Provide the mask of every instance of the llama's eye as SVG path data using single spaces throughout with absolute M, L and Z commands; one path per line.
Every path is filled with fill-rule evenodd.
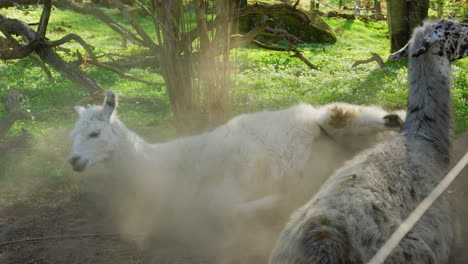
M 90 138 L 95 138 L 99 136 L 101 132 L 101 130 L 97 130 L 95 131 L 94 131 L 91 133 L 89 135 Z

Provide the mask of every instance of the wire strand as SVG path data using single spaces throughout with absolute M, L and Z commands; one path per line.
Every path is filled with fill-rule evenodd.
M 463 157 L 460 160 L 452 169 L 433 190 L 418 206 L 398 228 L 387 241 L 372 258 L 367 264 L 379 264 L 384 262 L 384 261 L 392 251 L 409 231 L 423 215 L 427 210 L 436 200 L 449 186 L 458 175 L 464 168 L 468 162 L 468 152 L 467 151 Z

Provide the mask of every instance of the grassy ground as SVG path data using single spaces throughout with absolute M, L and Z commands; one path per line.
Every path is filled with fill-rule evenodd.
M 351 69 L 353 61 L 370 58 L 370 52 L 376 52 L 384 58 L 389 55 L 389 41 L 387 37 L 387 26 L 385 22 L 374 22 L 348 21 L 340 19 L 326 20 L 337 33 L 339 41 L 333 45 L 308 44 L 300 46 L 306 57 L 322 70 L 316 71 L 310 69 L 298 59 L 290 58 L 288 53 L 262 50 L 249 45 L 231 52 L 238 69 L 233 79 L 237 101 L 236 113 L 256 111 L 262 109 L 279 109 L 301 102 L 320 104 L 338 101 L 360 104 L 375 104 L 390 108 L 402 108 L 407 104 L 407 61 L 386 61 L 386 69 L 380 69 L 375 63 L 365 64 Z M 12 166 L 18 164 L 18 157 L 8 157 L 0 161 L 0 182 L 10 182 L 15 180 L 14 175 L 47 175 L 57 180 L 67 180 L 63 176 L 70 173 L 64 161 L 68 150 L 66 135 L 76 118 L 69 109 L 87 93 L 53 71 L 54 82 L 49 82 L 41 69 L 28 59 L 23 60 L 0 62 L 0 97 L 2 98 L 11 90 L 19 90 L 27 99 L 23 106 L 35 116 L 34 120 L 18 122 L 8 136 L 12 136 L 19 133 L 22 127 L 31 131 L 35 138 L 36 154 L 21 158 L 21 166 Z M 159 140 L 173 136 L 174 132 L 167 94 L 161 77 L 158 72 L 150 69 L 137 69 L 128 71 L 137 77 L 162 84 L 162 87 L 153 87 L 123 79 L 113 73 L 106 72 L 89 66 L 83 67 L 106 88 L 113 89 L 121 95 L 147 97 L 160 97 L 164 101 L 159 105 L 133 104 L 122 104 L 119 110 L 122 120 L 130 127 L 151 140 Z M 54 9 L 50 20 L 48 38 L 57 39 L 68 33 L 77 33 L 96 48 L 96 54 L 107 52 L 129 54 L 139 51 L 138 47 L 130 45 L 125 46 L 119 36 L 95 19 L 59 9 Z M 455 63 L 453 67 L 453 92 L 457 132 L 468 130 L 467 78 L 468 74 L 468 60 L 464 59 Z M 21 19 L 27 22 L 37 22 L 40 15 L 40 9 L 26 13 L 13 10 L 4 11 L 7 16 Z M 139 19 L 147 30 L 151 31 L 151 24 L 148 18 Z M 81 48 L 75 43 L 68 43 L 65 47 L 74 51 Z M 59 53 L 69 60 L 74 59 L 74 54 Z M 0 120 L 5 114 L 5 108 L 0 104 Z M 246 105 L 247 97 L 254 99 L 250 104 Z

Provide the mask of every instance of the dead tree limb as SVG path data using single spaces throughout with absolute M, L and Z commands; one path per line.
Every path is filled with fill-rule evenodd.
M 265 32 L 274 34 L 285 38 L 290 42 L 301 44 L 306 43 L 303 41 L 299 38 L 291 34 L 285 30 L 283 29 L 278 29 L 267 27 L 265 28 Z
M 47 30 L 47 26 L 49 21 L 50 15 L 51 14 L 52 2 L 51 0 L 45 0 L 45 2 L 43 6 L 43 11 L 41 14 L 41 15 L 37 32 L 39 39 L 45 39 L 45 35 Z
M 378 54 L 371 52 L 372 56 L 373 55 L 371 58 L 364 60 L 357 60 L 356 63 L 355 61 L 351 67 L 354 68 L 359 65 L 369 63 L 374 61 L 377 62 L 380 67 L 381 68 L 385 68 L 385 65 L 382 59 Z
M 300 1 L 301 0 L 297 0 L 293 6 L 294 9 L 296 9 Z
M 297 50 L 295 50 L 293 55 L 290 55 L 290 57 L 294 57 L 299 59 L 312 69 L 316 70 L 320 70 L 319 69 L 316 65 L 313 64 L 303 56 L 301 52 Z
M 31 53 L 28 57 L 43 70 L 47 77 L 50 82 L 54 81 L 53 80 L 53 78 L 52 74 L 45 64 L 42 61 L 32 54 Z
M 53 81 L 53 77 L 50 71 L 47 67 L 41 60 L 34 56 L 35 55 L 30 54 L 28 57 L 42 69 L 45 73 L 49 80 L 49 81 Z M 8 34 L 6 34 L 6 46 L 3 46 L 2 49 L 13 48 L 20 46 L 19 42 L 10 35 Z M 0 49 L 0 58 L 2 53 L 2 52 Z
M 254 40 L 253 39 L 252 43 L 257 46 L 264 49 L 276 51 L 285 51 L 294 52 L 294 54 L 289 56 L 292 57 L 297 58 L 299 59 L 312 69 L 316 70 L 320 70 L 319 69 L 316 65 L 313 64 L 303 56 L 301 51 L 300 51 L 294 47 L 291 46 L 287 48 L 271 46 L 269 46 L 258 41 Z
M 91 15 L 97 18 L 102 21 L 113 30 L 127 39 L 136 44 L 141 44 L 139 45 L 145 46 L 145 42 L 140 38 L 130 31 L 126 29 L 114 20 L 108 16 L 98 9 L 96 8 L 85 6 L 81 6 L 76 4 L 71 1 L 67 0 L 54 0 L 53 2 L 55 6 L 70 9 L 78 13 L 87 15 Z
M 114 3 L 117 4 L 118 9 L 120 10 L 121 14 L 135 30 L 141 38 L 143 40 L 142 44 L 146 47 L 153 51 L 157 51 L 158 47 L 155 43 L 142 27 L 140 25 L 135 18 L 120 0 L 113 0 Z
M 5 34 L 13 34 L 21 36 L 27 44 L 24 49 L 32 49 L 42 60 L 64 76 L 92 94 L 98 93 L 104 89 L 90 76 L 76 67 L 66 62 L 52 49 L 48 46 L 58 45 L 60 41 L 48 43 L 40 40 L 38 34 L 25 23 L 15 19 L 10 19 L 1 14 L 0 15 L 0 31 Z M 10 55 L 9 51 L 5 52 Z

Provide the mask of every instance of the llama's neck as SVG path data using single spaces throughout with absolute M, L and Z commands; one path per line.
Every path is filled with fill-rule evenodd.
M 159 144 L 149 144 L 135 133 L 131 131 L 122 123 L 118 119 L 113 125 L 114 134 L 118 135 L 118 140 L 112 159 L 116 169 L 122 169 L 122 172 L 128 171 L 135 172 L 138 170 L 149 170 L 158 162 L 162 162 L 161 159 L 165 156 L 159 155 L 156 161 L 154 153 L 159 151 Z
M 448 162 L 449 146 L 449 132 L 451 124 L 451 107 L 450 84 L 451 72 L 449 60 L 444 57 L 440 57 L 429 52 L 418 57 L 413 57 L 409 59 L 409 79 L 410 85 L 408 109 L 406 121 L 405 125 L 403 129 L 407 136 L 418 138 L 425 141 L 439 154 Z

